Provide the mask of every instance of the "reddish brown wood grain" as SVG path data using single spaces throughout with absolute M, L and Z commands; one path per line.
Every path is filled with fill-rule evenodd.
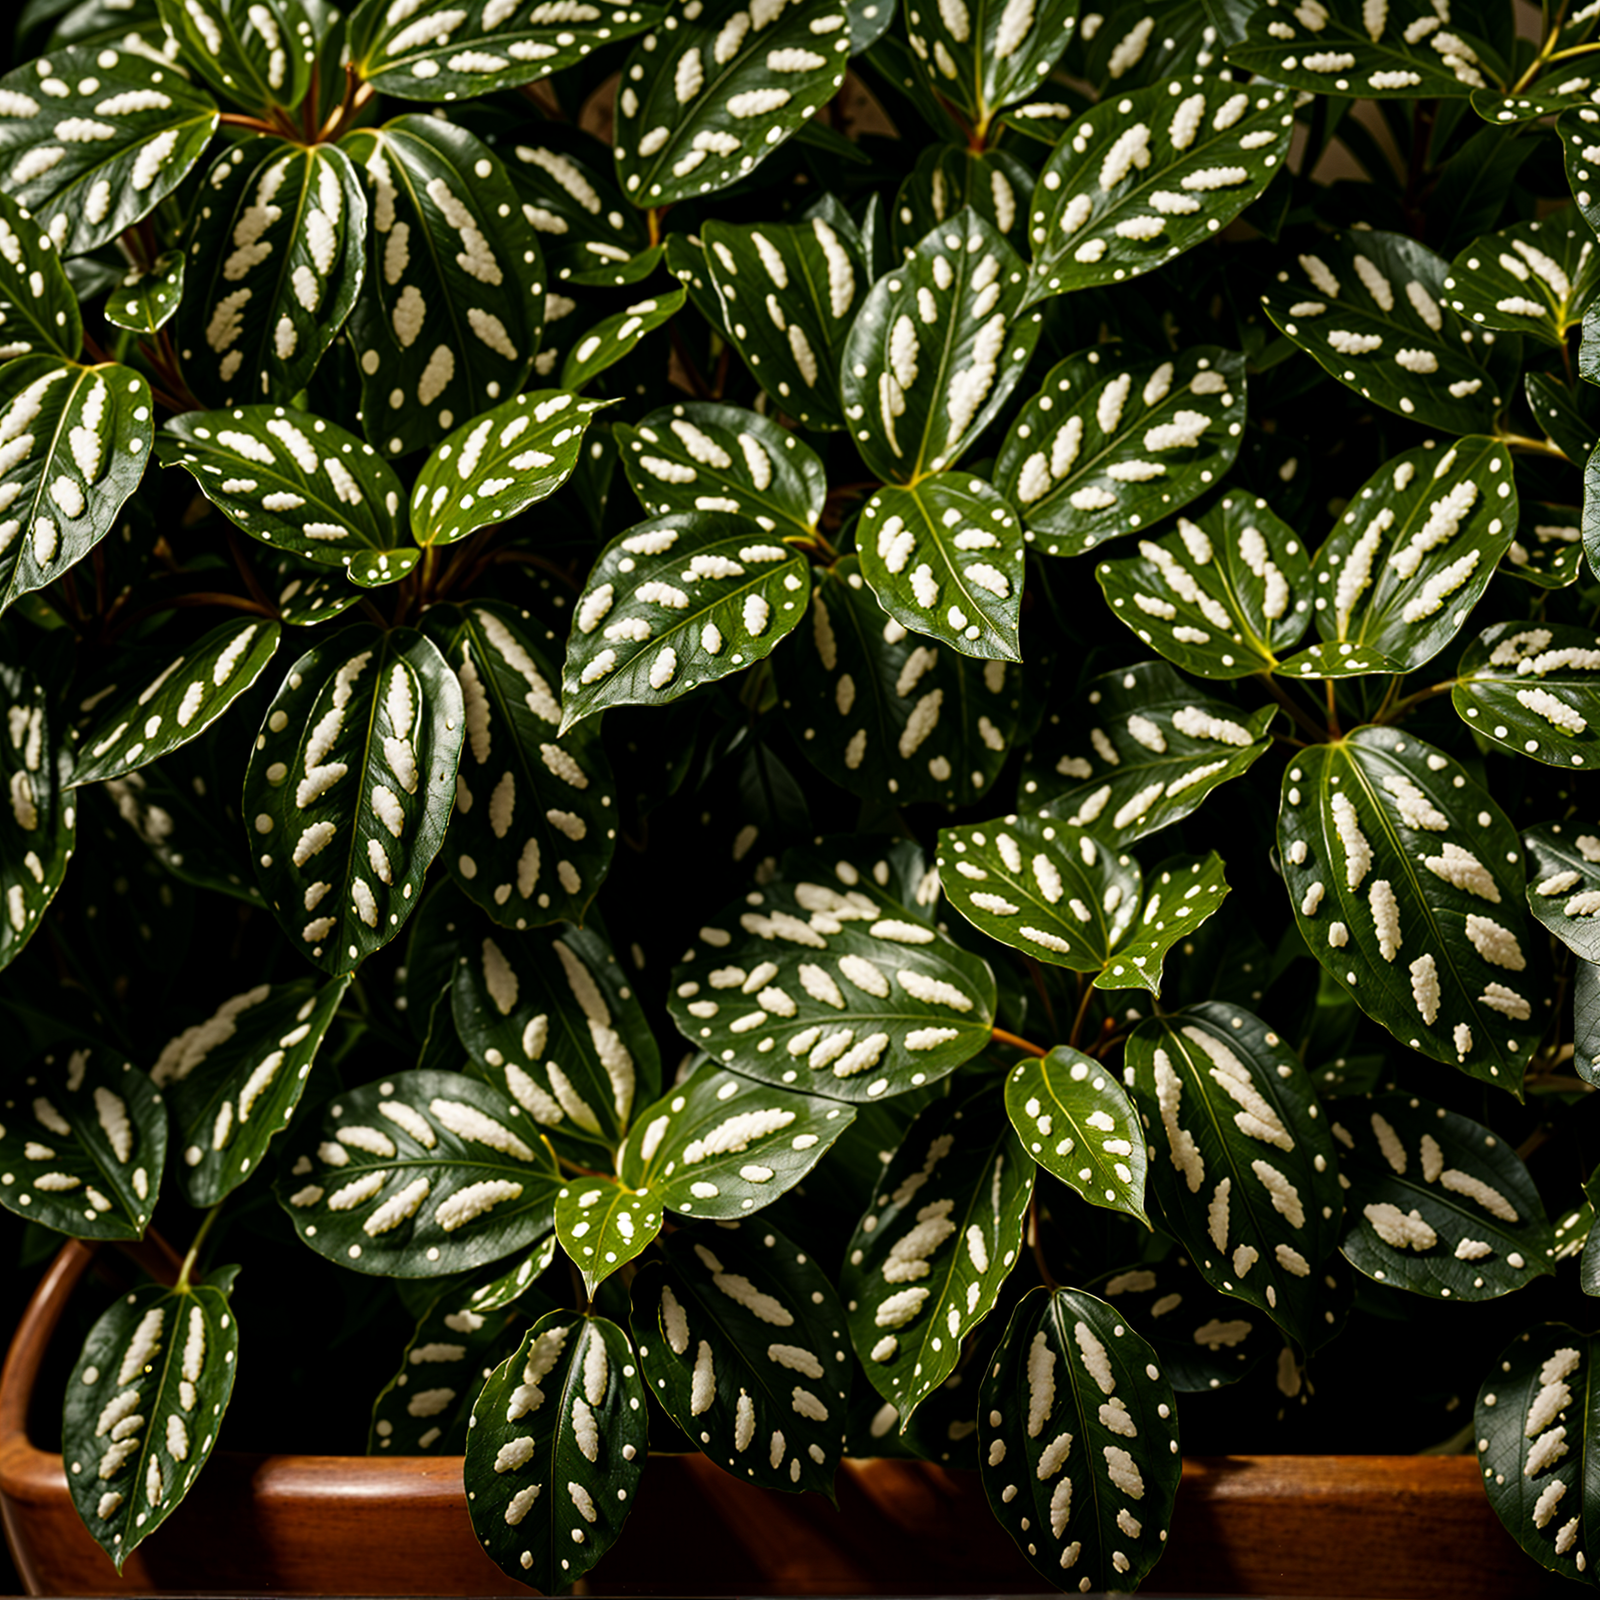
M 461 1459 L 265 1456 L 218 1452 L 181 1508 L 128 1560 L 121 1577 L 85 1531 L 70 1501 L 62 1458 L 34 1448 L 26 1433 L 27 1399 L 63 1306 L 94 1252 L 76 1241 L 63 1248 L 25 1313 L 0 1376 L 0 1515 L 29 1593 L 85 1595 L 193 1590 L 328 1594 L 527 1594 L 479 1548 L 466 1515 Z M 839 1477 L 837 1509 L 818 1497 L 770 1493 L 739 1482 L 700 1456 L 662 1457 L 649 1463 L 623 1541 L 591 1574 L 588 1593 L 617 1595 L 1039 1593 L 1043 1585 L 990 1514 L 976 1475 L 906 1461 L 847 1462 Z M 1241 1457 L 1187 1460 L 1169 1550 L 1146 1593 L 1500 1600 L 1541 1594 L 1546 1582 L 1494 1519 L 1470 1457 Z M 147 1269 L 170 1280 L 175 1263 L 159 1244 L 135 1252 Z

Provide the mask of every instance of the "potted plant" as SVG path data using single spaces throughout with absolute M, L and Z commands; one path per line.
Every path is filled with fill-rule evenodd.
M 253 1444 L 294 1420 L 319 1448 L 463 1464 L 470 1537 L 513 1581 L 565 1590 L 616 1543 L 662 1452 L 701 1452 L 700 1481 L 830 1496 L 847 1455 L 968 1467 L 1038 1583 L 1132 1590 L 1163 1556 L 1188 1448 L 1455 1453 L 1534 1563 L 1592 1583 L 1590 1232 L 1590 1089 L 1600 1078 L 1600 831 L 1587 769 L 1600 757 L 1600 526 L 1581 498 L 1597 425 L 1586 319 L 1597 290 L 1600 15 L 1550 6 L 1531 40 L 1506 6 L 1109 7 L 722 0 L 266 0 L 30 7 L 0 103 L 0 681 L 1 996 L 15 1034 L 0 1075 L 0 1205 L 82 1241 L 175 1240 L 170 1272 L 112 1291 L 23 1360 L 62 1350 L 60 1447 L 75 1513 L 118 1568 L 180 1508 L 225 1435 Z

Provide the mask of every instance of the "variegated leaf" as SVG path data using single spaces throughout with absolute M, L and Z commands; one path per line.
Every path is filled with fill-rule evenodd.
M 1028 304 L 1073 290 L 1128 280 L 1162 265 L 1221 230 L 1263 192 L 1288 153 L 1294 109 L 1284 90 L 1261 84 L 1248 91 L 1219 78 L 1194 75 L 1185 80 L 1174 78 L 1102 103 L 1073 122 L 1046 164 L 1031 201 L 1029 232 L 1034 254 L 1027 292 Z
M 1210 1285 L 1265 1311 L 1291 1339 L 1310 1351 L 1330 1339 L 1318 1268 L 1339 1247 L 1342 1200 L 1335 1141 L 1308 1074 L 1291 1048 L 1257 1016 L 1231 1003 L 1211 1002 L 1141 1022 L 1126 1046 L 1136 1101 L 1152 1137 L 1150 1184 L 1162 1216 Z
M 560 1177 L 554 1156 L 510 1099 L 487 1083 L 453 1072 L 415 1071 L 339 1093 L 321 1113 L 298 1129 L 275 1190 L 298 1235 L 322 1256 L 359 1272 L 399 1278 L 431 1277 L 476 1268 L 522 1249 L 550 1230 Z
M 336 574 L 293 557 L 283 557 L 273 564 L 274 576 L 268 591 L 276 590 L 276 606 L 280 620 L 287 626 L 313 626 L 333 619 L 357 604 L 361 597 L 359 591 Z
M 215 1205 L 259 1168 L 273 1138 L 291 1122 L 318 1052 L 351 979 L 342 976 L 318 986 L 313 980 L 299 979 L 276 985 L 261 984 L 228 1000 L 206 1021 L 190 1026 L 167 1042 L 151 1071 L 151 1082 L 169 1094 L 175 1141 L 182 1149 L 181 1183 L 188 1202 L 200 1209 Z
M 1033 92 L 1051 73 L 1072 37 L 1078 18 L 1075 0 L 1052 0 L 1038 8 L 1024 0 L 971 0 L 945 0 L 938 5 L 907 12 L 910 48 L 925 66 L 932 89 L 963 112 L 980 140 L 998 111 L 1014 100 Z
M 523 213 L 539 235 L 553 282 L 604 283 L 636 282 L 639 261 L 652 258 L 644 217 L 626 203 L 612 176 L 612 166 L 606 148 L 581 136 L 563 135 L 561 124 L 544 124 L 538 131 L 539 143 L 515 144 L 503 155 L 511 181 L 521 197 Z
M 1581 381 L 1570 385 L 1552 373 L 1527 372 L 1523 380 L 1524 394 L 1537 422 L 1551 442 L 1575 465 L 1585 468 L 1600 440 L 1600 396 L 1595 396 Z M 1587 376 L 1580 366 L 1580 379 Z
M 0 921 L 0 969 L 16 958 L 40 926 L 44 915 L 62 884 L 74 852 L 77 797 L 65 789 L 72 758 L 63 743 L 46 690 L 37 677 L 24 666 L 0 663 L 0 692 L 7 709 L 7 732 L 0 740 L 0 778 L 7 803 L 0 807 L 0 892 L 5 899 Z
M 1278 836 L 1284 881 L 1305 943 L 1360 1007 L 1407 1046 L 1516 1094 L 1545 1023 L 1547 999 L 1522 909 L 1522 856 L 1516 832 L 1494 800 L 1453 759 L 1413 736 L 1375 725 L 1359 728 L 1344 741 L 1301 750 L 1286 771 Z
M 185 284 L 185 255 L 181 249 L 172 249 L 157 257 L 146 270 L 131 269 L 107 296 L 103 309 L 106 320 L 114 326 L 152 337 L 169 322 L 179 306 Z
M 1518 532 L 1501 563 L 1501 570 L 1544 589 L 1564 588 L 1577 581 L 1586 569 L 1581 508 L 1520 499 Z
M 1514 1150 L 1477 1122 L 1444 1107 L 1393 1092 L 1341 1106 L 1332 1132 L 1345 1147 L 1339 1167 L 1349 1183 L 1342 1253 L 1361 1272 L 1383 1283 L 1433 1298 L 1479 1301 L 1500 1297 L 1553 1270 L 1547 1258 L 1554 1238 L 1534 1181 Z
M 1581 322 L 1600 285 L 1600 255 L 1593 230 L 1573 208 L 1534 221 L 1522 222 L 1480 239 L 1457 255 L 1443 284 L 1449 307 L 1478 326 L 1529 336 L 1544 343 L 1564 348 L 1568 331 Z
M 453 806 L 455 776 L 464 736 L 462 694 L 455 675 L 431 642 L 408 628 L 379 631 L 363 624 L 331 634 L 296 663 L 270 707 L 246 769 L 243 805 L 254 848 L 258 883 L 295 948 L 326 972 L 346 973 L 390 940 L 417 903 L 426 869 L 441 846 Z
M 0 1205 L 32 1223 L 83 1239 L 137 1239 L 144 1235 L 159 1195 L 168 1142 L 167 1112 L 153 1080 L 104 1046 L 58 1048 L 32 1060 L 18 1049 L 0 1079 Z
M 1165 956 L 1175 945 L 1193 935 L 1219 908 L 1231 887 L 1226 880 L 1222 858 L 1214 851 L 1203 857 L 1172 857 L 1158 864 L 1146 877 L 1143 903 L 1136 923 L 1114 951 L 1106 968 L 1093 981 L 1096 988 L 1116 990 L 1140 987 L 1159 995 Z
M 1600 656 L 1600 634 L 1566 625 L 1531 628 L 1504 622 L 1484 631 L 1462 654 L 1451 695 L 1456 711 L 1476 733 L 1508 750 L 1548 765 L 1574 770 L 1600 764 Z
M 566 354 L 562 362 L 560 381 L 564 389 L 579 390 L 629 355 L 646 336 L 668 323 L 685 304 L 686 290 L 680 289 L 647 297 L 602 320 L 589 329 Z
M 635 206 L 656 207 L 718 191 L 745 177 L 840 88 L 851 46 L 845 0 L 744 0 L 717 0 L 701 11 L 671 16 L 664 30 L 646 33 L 625 62 L 614 135 L 618 180 Z
M 1140 639 L 1186 670 L 1205 678 L 1232 679 L 1277 669 L 1283 656 L 1299 643 L 1311 619 L 1312 593 L 1311 565 L 1301 540 L 1259 497 L 1229 493 L 1196 523 L 1180 516 L 1176 532 L 1139 543 L 1137 555 L 1100 562 L 1095 574 L 1112 608 Z
M 1600 200 L 1596 193 L 1596 168 L 1600 161 L 1600 108 L 1590 106 L 1563 112 L 1555 125 L 1563 148 L 1565 169 L 1574 200 L 1582 216 L 1592 229 L 1600 222 Z
M 891 223 L 894 240 L 902 253 L 968 205 L 1020 252 L 1027 248 L 1028 203 L 1034 184 L 1034 172 L 1015 156 L 1002 149 L 972 149 L 956 144 L 936 144 L 924 150 L 911 173 L 903 180 L 895 199 Z
M 652 1395 L 705 1455 L 739 1479 L 772 1490 L 830 1493 L 840 1458 L 849 1387 L 846 1320 L 830 1275 L 771 1225 L 730 1223 L 681 1227 L 665 1243 L 665 1260 L 645 1267 L 632 1286 L 632 1328 Z
M 1600 830 L 1587 833 L 1581 820 L 1545 824 L 1528 829 L 1522 837 L 1528 856 L 1527 904 L 1539 922 L 1586 963 L 1600 963 L 1600 874 Z
M 608 1177 L 573 1178 L 557 1192 L 554 1222 L 560 1245 L 581 1274 L 586 1292 L 591 1298 L 602 1281 L 621 1266 L 638 1256 L 657 1237 L 663 1218 L 661 1199 L 647 1191 L 637 1191 Z
M 11 196 L 0 189 L 0 361 L 31 353 L 50 354 L 74 361 L 81 351 L 83 330 L 80 307 L 55 246 L 40 224 Z
M 1023 1246 L 1023 1225 L 1032 1195 L 1035 1167 L 992 1093 L 936 1102 L 918 1116 L 878 1179 L 871 1203 L 858 1224 L 838 1280 L 854 1349 L 872 1386 L 897 1408 L 901 1432 L 919 1404 L 956 1369 L 965 1337 L 989 1314 Z
M 1019 508 L 1027 527 L 1026 540 L 1045 554 L 1067 556 L 1089 551 L 1111 537 L 1156 523 L 1222 480 L 1236 459 L 1245 418 L 1245 362 L 1240 355 L 1206 345 L 1183 351 L 1169 360 L 1130 364 L 1105 360 L 1106 352 L 1092 349 L 1056 364 L 1010 428 L 994 468 L 995 485 Z
M 77 731 L 77 756 L 70 779 L 74 786 L 121 776 L 195 739 L 259 678 L 276 652 L 281 630 L 277 622 L 243 618 L 218 625 L 177 656 L 146 655 L 140 675 L 128 670 L 141 665 L 137 659 L 121 658 L 122 681 L 101 690 Z
M 317 53 L 316 9 L 297 0 L 252 0 L 248 7 L 231 0 L 155 0 L 162 22 L 178 46 L 180 59 L 215 90 L 254 112 L 276 107 L 289 112 L 297 108 L 307 92 Z

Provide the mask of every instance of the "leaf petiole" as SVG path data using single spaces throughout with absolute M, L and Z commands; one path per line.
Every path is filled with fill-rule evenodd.
M 182 1261 L 175 1286 L 176 1292 L 183 1293 L 188 1291 L 192 1272 L 200 1249 L 221 1208 L 220 1202 L 208 1210 L 201 1222 Z

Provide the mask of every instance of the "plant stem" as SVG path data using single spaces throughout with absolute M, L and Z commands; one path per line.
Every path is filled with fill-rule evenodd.
M 1563 460 L 1566 459 L 1564 452 L 1548 440 L 1542 440 L 1515 433 L 1498 433 L 1495 438 L 1509 449 L 1555 456 Z
M 1267 671 L 1256 675 L 1265 691 L 1285 709 L 1302 731 L 1308 734 L 1313 743 L 1327 742 L 1328 730 L 1320 725 L 1300 707 L 1282 686 Z
M 1039 1046 L 999 1028 L 992 1028 L 991 1033 L 993 1042 L 1011 1047 L 1021 1052 L 1037 1058 L 1044 1058 L 1049 1053 Z
M 192 1271 L 200 1249 L 221 1208 L 220 1202 L 209 1209 L 199 1227 L 182 1261 L 175 1288 L 180 1293 L 188 1290 Z
M 1328 734 L 1331 740 L 1339 740 L 1343 736 L 1339 721 L 1334 683 L 1333 679 L 1325 679 L 1324 683 L 1328 720 Z
M 1458 679 L 1452 679 L 1429 686 L 1380 709 L 1379 713 L 1372 719 L 1375 724 L 1392 724 L 1417 704 L 1451 691 L 1456 685 Z
M 1045 1260 L 1040 1241 L 1037 1190 L 1036 1186 L 1030 1198 L 1027 1222 L 1027 1234 L 1028 1242 L 1036 1267 L 1045 1286 L 1052 1294 L 1059 1286 Z
M 1068 1042 L 1071 1047 L 1078 1048 L 1082 1028 L 1095 992 L 1092 982 L 1085 978 L 1081 980 L 1083 986 L 1079 1004 L 1069 1035 Z

